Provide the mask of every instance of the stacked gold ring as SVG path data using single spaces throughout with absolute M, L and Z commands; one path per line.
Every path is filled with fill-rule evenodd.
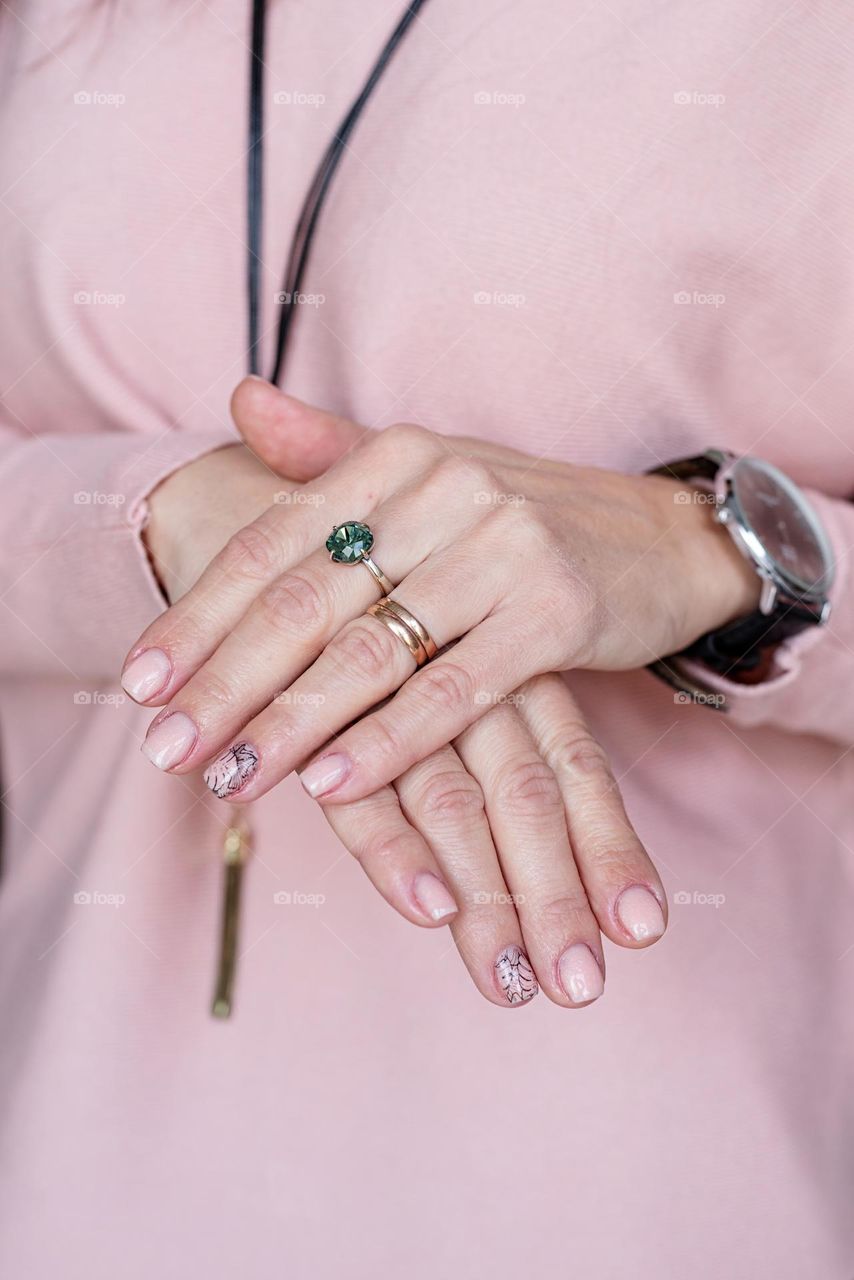
M 367 609 L 367 613 L 375 618 L 384 625 L 407 646 L 418 666 L 423 665 L 436 655 L 437 646 L 422 623 L 398 601 L 385 597 Z

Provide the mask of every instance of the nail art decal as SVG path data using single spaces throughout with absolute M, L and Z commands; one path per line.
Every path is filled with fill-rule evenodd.
M 259 758 L 257 753 L 248 743 L 238 743 L 220 756 L 209 766 L 204 775 L 204 781 L 218 798 L 224 798 L 237 792 L 257 769 Z
M 495 963 L 495 967 L 499 983 L 507 998 L 509 1003 L 513 1004 L 525 1002 L 533 998 L 537 993 L 539 988 L 527 955 L 515 944 L 509 946 L 502 951 Z

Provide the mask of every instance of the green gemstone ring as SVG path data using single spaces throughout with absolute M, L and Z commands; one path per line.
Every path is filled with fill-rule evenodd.
M 326 541 L 326 547 L 333 561 L 344 564 L 364 564 L 379 586 L 383 596 L 389 595 L 395 587 L 371 558 L 370 553 L 374 543 L 374 534 L 368 525 L 360 521 L 351 520 L 335 526 Z

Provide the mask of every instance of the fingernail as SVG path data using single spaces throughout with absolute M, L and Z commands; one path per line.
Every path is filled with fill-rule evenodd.
M 182 762 L 189 753 L 198 736 L 196 725 L 185 713 L 175 712 L 170 714 L 149 729 L 141 747 L 142 752 L 158 769 L 167 770 Z
M 136 702 L 143 702 L 154 696 L 164 688 L 171 674 L 171 663 L 166 653 L 158 648 L 152 648 L 143 651 L 127 666 L 121 677 L 121 685 Z
M 523 950 L 514 944 L 503 949 L 495 962 L 495 970 L 499 986 L 510 1004 L 526 1003 L 537 994 L 539 988 L 529 960 Z
M 646 887 L 635 885 L 624 890 L 618 899 L 615 908 L 617 917 L 624 928 L 635 941 L 651 940 L 661 936 L 666 928 L 661 907 L 656 897 Z
M 413 886 L 414 895 L 421 909 L 434 921 L 438 921 L 457 912 L 458 908 L 453 897 L 447 888 L 438 877 L 429 872 L 423 872 L 416 877 Z
M 300 775 L 300 781 L 310 796 L 317 798 L 326 794 L 346 778 L 351 769 L 351 763 L 348 756 L 338 753 L 332 753 L 310 764 Z
M 580 943 L 570 946 L 560 957 L 558 969 L 561 983 L 568 998 L 574 1003 L 585 1003 L 599 998 L 604 990 L 604 978 L 598 963 L 587 945 Z
M 212 792 L 220 798 L 225 798 L 239 791 L 256 770 L 259 762 L 258 752 L 247 743 L 239 743 L 220 755 L 208 768 L 203 775 L 205 782 Z

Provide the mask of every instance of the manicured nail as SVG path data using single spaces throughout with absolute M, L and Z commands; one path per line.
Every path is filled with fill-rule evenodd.
M 495 963 L 495 970 L 499 986 L 510 1004 L 522 1003 L 531 1000 L 537 993 L 539 988 L 527 955 L 514 943 L 502 950 Z
M 585 1003 L 599 998 L 604 990 L 604 978 L 598 963 L 587 945 L 580 943 L 570 946 L 560 957 L 558 969 L 561 983 L 568 998 L 574 1003 Z
M 136 702 L 144 702 L 161 691 L 167 683 L 172 671 L 171 663 L 166 653 L 158 648 L 152 648 L 143 651 L 127 666 L 121 677 L 121 685 Z
M 457 912 L 458 908 L 450 892 L 440 879 L 430 872 L 423 872 L 416 877 L 413 885 L 414 895 L 423 912 L 434 921 L 439 921 Z
M 333 753 L 313 762 L 300 774 L 300 781 L 310 796 L 317 798 L 326 794 L 346 778 L 351 769 L 351 762 L 348 756 L 338 753 Z
M 616 915 L 624 928 L 635 941 L 645 941 L 660 937 L 666 928 L 661 907 L 656 897 L 646 888 L 640 885 L 634 885 L 623 891 L 616 903 Z
M 175 711 L 150 728 L 141 747 L 143 753 L 158 769 L 167 770 L 181 763 L 189 753 L 198 736 L 196 725 L 186 714 Z
M 246 743 L 238 743 L 217 758 L 204 773 L 204 781 L 214 794 L 221 798 L 232 795 L 241 789 L 245 783 L 254 773 L 258 767 L 259 757 L 255 749 Z

